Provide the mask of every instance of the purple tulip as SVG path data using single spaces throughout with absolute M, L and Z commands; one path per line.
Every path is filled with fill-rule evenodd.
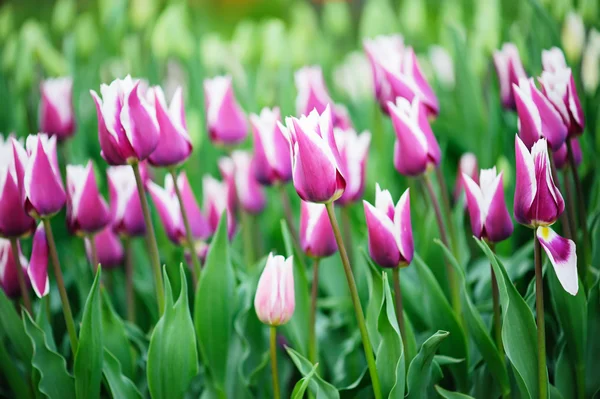
M 525 144 L 529 148 L 542 137 L 546 138 L 553 151 L 557 151 L 565 142 L 567 134 L 567 127 L 564 123 L 559 113 L 552 104 L 536 87 L 533 79 L 520 79 L 518 87 L 515 83 L 513 87 L 514 97 L 519 118 L 519 133 Z
M 98 120 L 98 135 L 101 148 L 101 156 L 111 165 L 120 165 L 131 164 L 146 159 L 155 149 L 159 141 L 159 127 L 154 106 L 147 101 L 139 87 L 141 81 L 133 80 L 129 75 L 122 79 L 116 79 L 109 85 L 102 84 L 100 89 L 102 97 L 101 99 L 95 91 L 90 91 L 96 105 Z
M 465 174 L 471 178 L 475 183 L 479 184 L 478 167 L 478 163 L 475 154 L 469 152 L 463 154 L 459 160 L 458 171 L 455 185 L 454 194 L 454 198 L 457 202 L 464 189 L 465 183 L 464 184 L 463 174 Z
M 417 97 L 425 108 L 427 115 L 436 116 L 439 112 L 439 102 L 434 92 L 422 73 L 413 48 L 409 46 L 405 47 L 403 38 L 397 34 L 388 36 L 379 36 L 373 39 L 366 39 L 363 44 L 372 68 L 375 92 L 375 96 L 384 111 L 388 113 L 389 102 L 394 102 L 399 96 L 411 102 Z
M 235 188 L 237 199 L 243 210 L 251 214 L 259 214 L 264 208 L 266 203 L 266 199 L 263 187 L 259 184 L 254 175 L 253 170 L 254 158 L 250 152 L 237 150 L 232 153 L 231 158 L 233 161 L 235 170 L 234 174 Z
M 11 298 L 16 298 L 20 296 L 20 289 L 18 281 L 16 264 L 13 251 L 12 250 L 10 240 L 0 238 L 0 284 L 6 295 Z M 19 244 L 19 257 L 24 276 L 27 276 L 27 260 L 21 252 Z M 28 280 L 26 284 L 30 284 Z
M 118 267 L 123 264 L 124 258 L 124 249 L 118 236 L 109 225 L 108 226 L 92 237 L 95 244 L 99 263 L 101 264 L 103 269 L 114 268 Z M 91 246 L 87 238 L 85 243 L 86 253 L 89 261 L 91 261 L 92 256 L 91 251 Z
M 496 167 L 489 169 L 482 169 L 480 175 L 479 184 L 474 181 L 469 175 L 463 173 L 467 203 L 473 235 L 479 238 L 483 238 L 491 242 L 499 242 L 504 240 L 512 234 L 513 230 L 513 224 L 505 203 L 503 183 L 503 173 L 496 174 Z
M 71 77 L 62 77 L 64 78 L 48 79 L 40 84 L 41 99 L 39 121 L 40 119 L 40 131 L 56 137 L 60 141 L 64 140 L 72 136 L 75 132 L 75 118 L 72 99 L 72 92 L 73 82 Z
M 235 98 L 232 85 L 232 80 L 230 76 L 218 76 L 211 79 L 206 79 L 204 82 L 205 106 L 209 137 L 212 142 L 217 145 L 228 146 L 236 145 L 244 141 L 247 135 L 247 126 L 245 114 Z
M 49 293 L 49 282 L 47 269 L 48 263 L 48 256 L 49 250 L 44 228 L 43 223 L 39 223 L 34 234 L 32 250 L 30 261 L 27 270 L 27 275 L 36 294 L 40 299 Z
M 439 165 L 441 154 L 439 145 L 432 131 L 425 111 L 417 97 L 410 103 L 404 98 L 396 98 L 396 104 L 388 103 L 389 111 L 397 138 L 394 149 L 394 164 L 399 173 L 408 176 L 417 176 L 422 174 L 430 167 Z
M 235 169 L 235 164 L 232 158 L 227 156 L 223 156 L 218 161 L 218 168 L 220 172 L 223 182 L 227 187 L 227 207 L 235 214 L 237 211 L 238 204 L 237 193 L 237 187 L 235 177 L 236 167 Z
M 343 194 L 337 201 L 340 205 L 346 205 L 350 203 L 358 201 L 362 198 L 364 191 L 366 165 L 371 137 L 370 132 L 366 131 L 359 135 L 352 129 L 344 130 L 337 128 L 334 131 L 337 146 L 339 150 L 341 158 L 341 166 L 344 171 L 347 183 L 346 188 Z
M 233 238 L 236 228 L 236 223 L 234 215 L 234 211 L 226 199 L 229 198 L 229 185 L 225 182 L 221 182 L 206 174 L 203 179 L 203 193 L 204 199 L 203 203 L 204 213 L 207 219 L 210 233 L 211 235 L 215 233 L 222 215 L 225 212 L 227 216 L 227 222 L 228 236 L 230 240 Z
M 346 181 L 341 169 L 341 161 L 334 137 L 331 112 L 328 105 L 321 115 L 315 109 L 307 116 L 302 116 L 298 119 L 293 117 L 286 118 L 287 129 L 282 128 L 290 144 L 292 159 L 292 170 L 294 186 L 299 196 L 305 201 L 320 203 L 326 203 L 334 201 L 341 197 L 346 187 Z
M 363 200 L 368 233 L 369 251 L 371 257 L 379 266 L 388 268 L 405 267 L 411 263 L 414 253 L 414 246 L 410 210 L 410 199 L 409 188 L 403 193 L 395 207 L 391 195 L 388 190 L 382 190 L 377 183 L 375 206 Z
M 250 119 L 254 140 L 254 151 L 255 155 L 253 164 L 254 174 L 256 178 L 261 184 L 266 185 L 282 184 L 287 182 L 292 179 L 292 174 L 290 156 L 290 147 L 278 124 L 281 120 L 279 107 L 272 108 L 274 109 L 263 108 L 260 115 L 251 114 Z
M 25 166 L 21 164 L 21 160 L 15 151 L 14 137 L 9 136 L 6 141 L 0 135 L 0 237 L 20 237 L 29 235 L 35 230 L 35 220 L 25 212 L 21 198 L 20 188 L 23 183 L 23 173 L 19 175 L 18 170 L 24 171 Z M 24 160 L 26 163 L 26 154 L 23 154 Z M 22 149 L 19 143 L 17 146 Z
M 521 61 L 517 47 L 512 43 L 504 43 L 501 50 L 495 51 L 493 55 L 494 63 L 498 77 L 500 88 L 501 101 L 503 106 L 508 109 L 516 109 L 513 85 L 517 85 L 520 79 L 528 77 L 527 76 Z
M 302 201 L 300 215 L 300 242 L 302 250 L 310 257 L 318 258 L 327 257 L 335 253 L 338 248 L 331 224 L 324 204 L 315 203 Z
M 99 192 L 91 159 L 85 167 L 78 165 L 67 165 L 67 223 L 71 231 L 76 234 L 93 234 L 105 228 L 110 222 L 111 217 L 108 205 Z
M 295 308 L 294 277 L 293 272 L 293 257 L 286 258 L 279 255 L 275 256 L 270 253 L 263 271 L 259 280 L 254 301 L 254 306 L 258 319 L 265 324 L 272 326 L 279 326 L 287 323 L 291 318 L 294 312 Z
M 165 97 L 162 89 L 158 86 L 153 89 L 155 100 L 156 115 L 160 133 L 158 144 L 155 149 L 148 158 L 150 163 L 155 166 L 171 166 L 183 163 L 190 155 L 192 151 L 192 143 L 187 131 L 183 101 L 183 95 L 181 87 L 178 87 L 174 94 L 169 107 L 167 107 Z
M 557 169 L 562 169 L 569 166 L 568 155 L 567 143 L 565 142 L 558 151 L 553 152 L 553 157 L 555 165 Z M 583 156 L 580 143 L 578 138 L 579 137 L 575 136 L 570 138 L 573 155 L 576 167 L 582 163 Z
M 549 227 L 545 226 L 541 226 L 537 228 L 536 235 L 541 245 L 544 249 L 554 269 L 559 281 L 564 289 L 571 295 L 575 296 L 578 291 L 578 282 L 577 262 L 576 245 L 572 240 L 561 237 Z
M 110 203 L 110 208 L 112 215 L 112 227 L 116 234 L 130 236 L 140 236 L 145 234 L 146 228 L 140 200 L 137 189 L 134 173 L 131 167 L 127 166 L 114 166 L 107 169 Z

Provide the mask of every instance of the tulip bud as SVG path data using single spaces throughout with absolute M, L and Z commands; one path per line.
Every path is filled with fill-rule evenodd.
M 124 258 L 124 249 L 118 236 L 109 225 L 91 238 L 94 240 L 99 264 L 101 264 L 103 269 L 114 268 L 122 265 Z M 88 238 L 85 242 L 86 253 L 88 260 L 92 260 L 91 246 Z
M 567 14 L 564 22 L 561 39 L 563 47 L 564 48 L 568 59 L 572 62 L 576 62 L 580 59 L 585 41 L 585 34 L 586 36 L 585 28 L 582 17 L 578 14 L 572 11 Z
M 341 161 L 335 141 L 333 130 L 331 111 L 329 105 L 321 115 L 315 109 L 307 116 L 302 115 L 299 119 L 292 117 L 286 118 L 287 130 L 280 125 L 290 144 L 292 159 L 292 172 L 294 186 L 299 196 L 305 201 L 320 203 L 332 202 L 340 198 L 346 187 L 346 182 L 341 169 Z
M 110 223 L 110 214 L 108 205 L 99 193 L 91 159 L 85 167 L 78 165 L 67 165 L 67 223 L 72 233 L 79 234 L 92 234 L 101 230 Z
M 14 257 L 15 255 L 12 250 L 10 240 L 6 239 L 0 238 L 0 284 L 6 295 L 11 298 L 17 298 L 20 294 L 20 289 L 17 274 L 16 262 Z M 20 245 L 18 245 L 20 262 L 24 275 L 27 276 L 27 260 L 21 252 Z M 28 280 L 26 284 L 30 284 Z
M 357 201 L 362 198 L 364 191 L 366 165 L 371 138 L 370 132 L 365 131 L 359 135 L 352 129 L 344 130 L 337 128 L 334 131 L 337 146 L 339 150 L 341 158 L 341 165 L 347 184 L 344 192 L 337 202 L 341 205 L 345 205 Z
M 234 95 L 231 76 L 218 76 L 211 79 L 206 79 L 204 82 L 205 106 L 209 137 L 212 142 L 217 145 L 236 145 L 244 141 L 247 135 L 247 127 L 245 114 L 236 100 Z
M 192 151 L 191 139 L 188 135 L 181 87 L 177 88 L 174 94 L 169 107 L 167 107 L 163 91 L 160 87 L 156 87 L 149 91 L 154 94 L 155 100 L 156 115 L 160 133 L 158 143 L 155 150 L 149 156 L 149 162 L 154 166 L 171 166 L 183 163 L 190 155 Z
M 404 98 L 396 98 L 396 104 L 389 102 L 388 107 L 397 138 L 394 149 L 394 164 L 399 173 L 408 176 L 418 176 L 425 172 L 429 167 L 439 165 L 441 156 L 440 148 L 432 131 L 424 108 L 421 104 L 419 99 L 415 98 L 411 104 Z
M 40 85 L 41 96 L 40 115 L 40 131 L 52 135 L 56 135 L 59 141 L 66 139 L 73 135 L 75 131 L 75 118 L 72 100 L 72 89 L 73 83 L 71 77 L 63 77 L 65 78 L 50 79 L 43 81 Z
M 279 326 L 287 323 L 291 318 L 294 312 L 295 306 L 294 281 L 293 270 L 293 257 L 286 258 L 279 255 L 275 256 L 270 253 L 265 266 L 258 283 L 254 304 L 256 313 L 260 321 L 271 326 Z
M 19 237 L 31 234 L 35 228 L 35 220 L 25 212 L 21 198 L 20 188 L 23 184 L 23 173 L 19 174 L 18 170 L 23 171 L 25 166 L 21 164 L 21 160 L 15 151 L 14 137 L 11 134 L 6 141 L 0 135 L 0 237 Z M 20 144 L 15 144 L 24 152 Z
M 574 79 L 570 68 L 558 68 L 556 69 L 545 69 L 540 78 L 543 93 L 554 106 L 559 113 L 565 124 L 568 128 L 568 133 L 569 137 L 583 133 L 585 125 L 584 113 L 577 92 Z
M 408 188 L 402 195 L 395 208 L 389 190 L 382 190 L 377 183 L 375 206 L 363 200 L 364 209 L 368 232 L 369 252 L 371 257 L 379 266 L 388 268 L 405 267 L 409 265 L 413 258 L 414 252 L 414 246 L 410 210 L 410 196 Z
M 600 33 L 594 28 L 592 28 L 588 36 L 588 43 L 583 54 L 582 67 L 581 73 L 583 86 L 587 94 L 592 96 L 596 91 L 600 82 Z
M 203 203 L 204 213 L 207 219 L 210 233 L 211 235 L 216 232 L 220 219 L 223 213 L 226 213 L 227 217 L 227 222 L 228 236 L 230 240 L 232 239 L 236 229 L 236 222 L 234 216 L 234 211 L 231 207 L 231 204 L 225 199 L 229 198 L 229 194 L 230 188 L 226 182 L 221 182 L 206 174 L 203 179 L 203 193 L 204 199 Z
M 116 234 L 131 236 L 140 236 L 145 234 L 146 228 L 139 196 L 137 190 L 136 182 L 134 173 L 131 167 L 127 166 L 116 166 L 107 168 L 110 203 L 110 208 L 112 215 L 112 226 Z
M 472 153 L 468 152 L 463 154 L 460 159 L 459 162 L 457 175 L 454 192 L 454 198 L 457 202 L 462 193 L 465 185 L 463 175 L 464 174 L 470 177 L 475 183 L 479 183 L 478 174 L 478 165 L 476 156 Z
M 504 108 L 511 109 L 516 109 L 515 98 L 514 99 L 513 85 L 518 84 L 520 79 L 528 77 L 527 76 L 521 61 L 517 47 L 512 43 L 504 43 L 501 50 L 496 50 L 493 55 L 494 63 L 498 77 L 500 88 L 501 101 Z
M 146 159 L 155 149 L 159 140 L 159 128 L 154 107 L 144 98 L 144 93 L 140 93 L 140 80 L 133 80 L 128 74 L 123 80 L 117 78 L 109 85 L 101 84 L 101 99 L 95 91 L 90 91 L 96 105 L 98 120 L 98 133 L 101 149 L 101 156 L 111 165 L 120 165 L 131 164 Z
M 290 156 L 290 147 L 278 124 L 280 121 L 280 111 L 278 107 L 272 109 L 266 108 L 262 109 L 260 115 L 250 114 L 250 122 L 254 139 L 254 156 L 253 169 L 255 177 L 261 184 L 270 185 L 284 183 L 291 180 L 292 176 Z
M 47 270 L 48 262 L 48 254 L 49 250 L 44 228 L 43 223 L 39 223 L 36 229 L 33 239 L 32 253 L 27 271 L 27 275 L 36 294 L 40 299 L 49 293 L 49 282 Z
M 569 166 L 568 154 L 567 143 L 565 142 L 558 151 L 553 152 L 553 157 L 555 165 L 557 169 L 562 169 Z M 578 137 L 570 138 L 575 164 L 577 166 L 581 164 L 583 157 L 581 148 Z
M 533 79 L 521 79 L 518 86 L 513 86 L 515 102 L 519 118 L 519 134 L 526 145 L 529 149 L 542 137 L 546 138 L 553 151 L 557 151 L 565 142 L 567 134 L 567 127 L 563 122 L 561 116 L 551 103 L 536 87 Z
M 302 201 L 300 215 L 300 242 L 302 250 L 310 257 L 318 258 L 327 257 L 335 253 L 338 249 L 337 244 L 329 218 L 326 209 L 326 205 Z
M 266 203 L 265 193 L 263 188 L 256 179 L 253 172 L 254 159 L 251 153 L 244 151 L 234 151 L 231 156 L 235 167 L 234 178 L 235 183 L 237 200 L 244 211 L 253 214 L 261 213 L 264 208 Z

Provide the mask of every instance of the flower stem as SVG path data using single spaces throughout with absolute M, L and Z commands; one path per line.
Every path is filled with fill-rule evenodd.
M 94 274 L 96 273 L 99 263 L 97 249 L 93 234 L 89 234 L 86 238 L 89 242 L 91 255 L 90 260 L 91 266 Z
M 273 384 L 273 399 L 280 399 L 280 393 L 278 373 L 277 360 L 277 344 L 276 327 L 271 325 L 270 330 L 270 349 L 271 365 Z
M 154 282 L 157 300 L 157 304 L 159 309 L 158 313 L 161 317 L 164 309 L 164 291 L 161 273 L 160 259 L 152 219 L 150 213 L 147 199 L 139 167 L 139 163 L 136 162 L 131 165 L 134 171 L 139 198 L 141 203 L 146 226 L 146 241 L 148 252 L 154 275 Z
M 363 346 L 371 378 L 375 399 L 381 399 L 381 389 L 379 379 L 376 368 L 375 360 L 372 347 L 366 327 L 364 315 L 360 302 L 358 292 L 352 270 L 343 241 L 339 226 L 335 214 L 333 202 L 325 204 L 340 254 L 353 304 L 358 325 L 361 334 Z
M 317 354 L 316 331 L 316 305 L 318 294 L 318 281 L 319 277 L 318 272 L 319 263 L 320 259 L 315 257 L 313 264 L 313 277 L 311 291 L 311 302 L 309 328 L 309 359 L 314 365 L 317 361 L 318 353 Z
M 73 355 L 76 354 L 78 346 L 78 339 L 70 305 L 68 298 L 58 257 L 54 238 L 49 218 L 42 218 L 43 223 L 48 244 L 49 253 L 55 277 L 61 300 L 63 313 L 65 320 L 66 326 L 69 336 Z
M 542 262 L 541 257 L 541 245 L 534 231 L 534 253 L 536 285 L 536 316 L 537 322 L 538 354 L 538 381 L 540 398 L 547 398 L 546 370 L 546 356 L 545 333 L 544 308 L 543 287 Z
M 352 237 L 352 227 L 350 215 L 350 210 L 346 205 L 341 208 L 341 218 L 343 238 L 344 242 L 348 245 L 349 250 L 348 254 L 349 260 L 351 265 L 354 264 L 354 253 L 353 249 L 354 249 Z
M 125 263 L 126 285 L 127 318 L 130 323 L 135 323 L 136 319 L 134 288 L 133 281 L 134 277 L 133 250 L 131 237 L 125 237 L 124 241 L 125 253 Z
M 407 352 L 407 344 L 404 320 L 403 313 L 403 305 L 401 289 L 400 284 L 400 267 L 394 267 L 393 270 L 393 278 L 394 290 L 395 304 L 396 316 L 402 339 L 404 348 L 405 358 L 408 359 Z
M 20 255 L 18 243 L 18 239 L 12 236 L 10 239 L 11 248 L 16 269 L 17 278 L 24 306 L 31 316 L 32 314 L 31 302 L 24 275 L 20 259 Z
M 568 216 L 569 228 L 571 232 L 571 238 L 575 238 L 577 230 L 575 224 L 576 216 L 575 209 L 574 198 L 570 181 L 566 169 L 563 172 L 563 179 L 567 201 L 566 207 L 567 207 Z
M 201 270 L 201 267 L 194 244 L 194 240 L 187 212 L 185 208 L 182 194 L 178 184 L 175 168 L 169 168 L 169 172 L 172 178 L 175 191 L 179 204 L 180 210 L 184 225 L 186 234 L 186 244 L 188 248 L 192 262 L 191 274 L 193 280 L 194 288 L 196 287 Z
M 571 231 L 571 225 L 569 221 L 569 217 L 568 212 L 562 212 L 559 217 L 560 217 L 561 224 L 564 234 L 567 238 L 571 238 L 575 239 L 575 231 Z M 554 161 L 553 152 L 549 144 L 548 145 L 548 154 L 551 171 L 552 178 L 555 184 L 559 190 L 561 189 L 559 180 L 558 175 Z M 566 204 L 567 206 L 570 204 Z

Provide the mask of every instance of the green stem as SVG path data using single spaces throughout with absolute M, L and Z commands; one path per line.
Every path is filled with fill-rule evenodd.
M 17 278 L 24 306 L 28 313 L 32 316 L 32 311 L 31 302 L 22 267 L 20 257 L 20 253 L 18 243 L 18 239 L 12 236 L 10 239 L 11 248 L 16 269 Z
M 349 261 L 340 230 L 335 214 L 333 202 L 325 204 L 335 237 L 346 276 L 349 289 L 354 308 L 359 329 L 361 334 L 363 346 L 371 378 L 375 399 L 381 399 L 381 389 L 376 367 L 373 351 L 366 327 L 365 320 L 351 266 Z
M 313 277 L 311 291 L 311 302 L 309 328 L 309 359 L 314 365 L 317 361 L 318 353 L 317 351 L 316 332 L 316 314 L 318 291 L 318 281 L 319 277 L 318 272 L 319 263 L 320 259 L 315 257 L 313 264 Z
M 559 216 L 564 235 L 568 238 L 572 239 L 576 241 L 575 232 L 570 229 L 571 225 L 569 221 L 568 212 L 562 212 Z M 561 190 L 560 183 L 558 175 L 554 161 L 553 153 L 551 148 L 548 143 L 548 154 L 552 177 L 555 184 L 558 189 Z M 570 204 L 566 204 L 567 207 Z
M 277 360 L 277 346 L 276 327 L 271 325 L 270 330 L 270 349 L 271 365 L 273 384 L 273 399 L 280 399 L 280 393 L 278 373 Z
M 537 334 L 538 344 L 538 378 L 539 394 L 541 399 L 547 399 L 546 368 L 546 356 L 545 333 L 544 308 L 543 287 L 543 278 L 541 254 L 541 245 L 535 233 L 535 228 L 534 231 L 534 255 L 535 267 L 536 303 Z
M 458 250 L 456 244 L 456 231 L 454 227 L 448 192 L 444 177 L 440 167 L 436 167 L 435 171 L 441 195 L 442 200 L 442 204 L 446 217 L 448 229 L 448 232 L 450 236 L 449 244 L 452 246 L 447 247 L 452 250 L 456 256 Z
M 164 310 L 164 290 L 162 280 L 160 261 L 157 243 L 156 240 L 155 233 L 146 195 L 143 182 L 139 168 L 139 164 L 136 162 L 131 165 L 133 169 L 135 176 L 138 193 L 146 225 L 146 240 L 148 252 L 154 276 L 154 282 L 157 300 L 157 304 L 159 309 L 158 313 L 161 317 Z
M 252 267 L 254 263 L 255 259 L 254 248 L 254 235 L 252 229 L 253 222 L 252 219 L 252 215 L 244 210 L 240 209 L 242 220 L 242 230 L 244 246 L 244 253 L 246 266 L 248 269 Z
M 186 234 L 186 245 L 188 248 L 192 262 L 191 274 L 193 280 L 194 288 L 196 287 L 201 270 L 201 267 L 194 244 L 194 240 L 186 209 L 185 208 L 182 194 L 177 182 L 177 177 L 175 169 L 174 167 L 169 168 L 169 172 L 172 178 L 175 191 L 179 204 L 180 210 L 184 225 Z
M 42 219 L 48 244 L 49 253 L 54 273 L 62 304 L 62 308 L 66 326 L 69 336 L 73 355 L 76 354 L 78 346 L 78 339 L 70 305 L 65 287 L 62 273 L 51 226 L 50 219 L 46 218 Z
M 94 274 L 96 273 L 99 263 L 97 249 L 93 234 L 89 234 L 86 239 L 89 241 L 91 255 L 90 260 L 91 266 Z
M 393 278 L 394 290 L 395 304 L 396 316 L 402 339 L 404 348 L 405 358 L 408 359 L 407 352 L 407 343 L 405 326 L 403 314 L 403 305 L 401 289 L 400 282 L 400 267 L 394 267 L 393 270 Z
M 134 277 L 133 250 L 131 237 L 125 237 L 124 241 L 125 251 L 125 263 L 126 285 L 126 293 L 127 313 L 127 317 L 128 321 L 135 324 L 136 318 L 135 304 L 134 287 L 133 281 Z
M 349 260 L 351 265 L 354 264 L 354 247 L 352 237 L 352 225 L 350 215 L 350 209 L 346 205 L 341 208 L 341 218 L 343 238 L 344 242 L 346 243 L 349 249 L 348 254 Z

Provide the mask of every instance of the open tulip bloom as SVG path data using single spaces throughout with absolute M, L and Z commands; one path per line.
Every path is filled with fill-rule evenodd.
M 211 79 L 205 79 L 204 84 L 205 106 L 209 137 L 212 142 L 217 145 L 228 146 L 234 146 L 244 141 L 248 133 L 247 128 L 246 116 L 235 98 L 232 84 L 232 80 L 230 76 L 218 76 Z
M 72 136 L 75 132 L 75 118 L 72 100 L 72 95 L 73 81 L 71 77 L 61 77 L 63 78 L 47 79 L 40 84 L 40 90 L 41 96 L 39 116 L 40 123 L 39 127 L 40 131 L 57 137 L 60 142 Z
M 500 88 L 500 92 L 502 104 L 505 108 L 512 109 L 516 109 L 516 106 L 514 94 L 514 85 L 519 84 L 519 80 L 527 77 L 526 73 L 523 67 L 517 47 L 512 43 L 504 43 L 501 50 L 494 51 L 493 57 L 494 63 L 498 77 Z
M 358 135 L 355 130 L 351 128 L 344 130 L 337 127 L 334 131 L 336 142 L 341 157 L 342 165 L 347 184 L 344 192 L 337 202 L 341 205 L 345 205 L 360 200 L 364 192 L 366 165 L 371 139 L 371 133 L 366 131 Z

